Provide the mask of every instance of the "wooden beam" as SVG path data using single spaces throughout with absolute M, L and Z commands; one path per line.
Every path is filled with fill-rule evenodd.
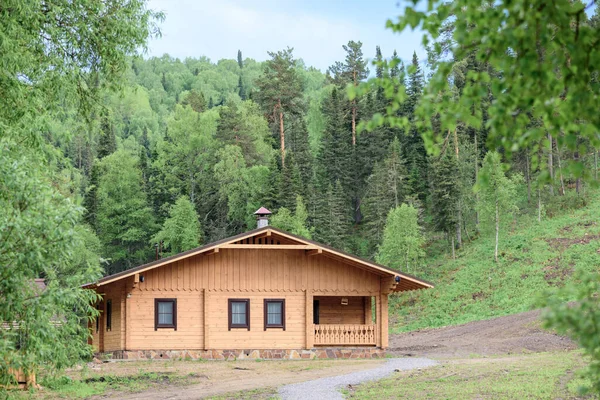
M 271 232 L 272 231 L 268 230 L 267 231 L 253 237 L 256 239 L 259 239 L 269 237 L 271 236 Z
M 218 247 L 224 249 L 254 249 L 277 250 L 315 250 L 320 248 L 315 245 L 289 245 L 283 244 L 279 245 L 273 244 L 272 245 L 268 244 L 225 244 Z
M 305 329 L 306 341 L 306 349 L 310 349 L 314 347 L 314 328 L 313 321 L 314 323 L 313 316 L 313 295 L 311 290 L 307 289 L 305 294 L 306 296 L 306 305 L 305 303 L 306 309 L 305 313 L 306 319 L 305 323 L 306 331 Z
M 377 294 L 376 299 L 376 326 L 377 324 L 376 345 L 377 347 L 381 347 L 382 345 L 381 339 L 382 335 L 381 336 L 382 326 L 382 306 L 381 308 L 382 303 L 381 300 L 382 296 Z
M 323 252 L 321 248 L 317 248 L 319 249 L 306 250 L 306 255 L 311 256 L 317 255 L 322 253 Z
M 210 250 L 204 253 L 204 255 L 212 255 L 218 253 L 219 253 L 219 247 L 217 247 L 215 248 Z
M 388 295 L 382 293 L 381 296 L 381 325 L 380 323 L 381 329 L 381 348 L 385 350 L 388 346 Z

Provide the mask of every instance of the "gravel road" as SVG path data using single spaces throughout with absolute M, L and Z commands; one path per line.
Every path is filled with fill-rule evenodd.
M 381 366 L 374 368 L 337 376 L 318 379 L 284 386 L 279 389 L 279 395 L 284 400 L 302 400 L 306 399 L 319 400 L 323 399 L 331 400 L 344 398 L 338 390 L 348 385 L 354 385 L 369 381 L 381 379 L 389 375 L 396 370 L 407 370 L 420 368 L 424 368 L 437 365 L 437 362 L 426 358 L 396 358 L 390 359 Z

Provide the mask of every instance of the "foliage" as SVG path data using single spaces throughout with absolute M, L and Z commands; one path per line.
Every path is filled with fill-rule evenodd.
M 186 196 L 181 196 L 170 209 L 169 216 L 163 224 L 162 228 L 152 239 L 152 243 L 164 242 L 164 248 L 170 250 L 167 255 L 172 255 L 192 249 L 199 246 L 202 240 L 202 232 L 198 216 L 195 210 L 194 206 Z
M 44 171 L 43 157 L 7 139 L 1 139 L 0 144 L 0 263 L 0 321 L 8 322 L 7 328 L 0 329 L 0 386 L 7 385 L 13 377 L 7 370 L 22 368 L 27 371 L 34 371 L 41 365 L 51 368 L 64 368 L 91 354 L 91 349 L 86 343 L 87 335 L 87 316 L 96 314 L 91 304 L 97 299 L 95 293 L 81 289 L 81 285 L 97 279 L 100 274 L 97 254 L 97 240 L 89 230 L 78 225 L 82 210 L 52 185 L 52 174 Z M 33 281 L 38 278 L 45 279 L 46 289 L 42 291 Z
M 296 201 L 295 210 L 293 213 L 288 209 L 284 207 L 280 208 L 276 214 L 271 217 L 271 224 L 276 227 L 291 233 L 308 239 L 312 239 L 312 230 L 307 227 L 308 212 L 301 196 L 297 196 Z
M 424 30 L 423 45 L 432 45 L 433 75 L 429 81 L 418 111 L 424 125 L 430 125 L 430 116 L 439 112 L 442 131 L 453 129 L 460 121 L 477 129 L 482 124 L 482 105 L 490 96 L 495 100 L 488 105 L 486 126 L 490 128 L 487 144 L 492 148 L 502 147 L 508 154 L 531 145 L 537 148 L 548 134 L 560 139 L 562 145 L 574 152 L 581 152 L 589 144 L 598 147 L 596 128 L 600 123 L 596 105 L 599 100 L 600 86 L 591 84 L 600 59 L 600 54 L 594 50 L 600 40 L 600 31 L 587 21 L 586 9 L 595 3 L 565 0 L 549 3 L 542 0 L 532 2 L 520 1 L 501 1 L 491 4 L 486 1 L 456 0 L 449 2 L 437 0 L 428 2 L 425 7 L 416 3 L 408 6 L 397 22 L 388 21 L 388 27 L 395 31 L 419 27 Z M 477 61 L 489 65 L 495 73 L 487 71 L 469 71 L 462 93 L 458 98 L 451 96 L 449 92 L 453 62 L 466 58 L 471 53 Z M 582 162 L 576 159 L 567 167 L 576 178 L 585 174 Z M 429 129 L 426 133 L 426 142 L 432 151 L 434 142 L 442 142 L 437 131 Z M 541 125 L 530 124 L 530 118 L 541 121 Z
M 419 276 L 434 283 L 435 288 L 431 290 L 410 292 L 390 297 L 390 315 L 395 315 L 399 319 L 391 331 L 410 331 L 424 328 L 453 325 L 523 312 L 539 306 L 537 300 L 542 292 L 547 297 L 554 296 L 556 289 L 577 281 L 573 278 L 580 274 L 596 273 L 600 231 L 594 219 L 600 210 L 599 194 L 593 191 L 588 199 L 588 206 L 575 210 L 553 211 L 555 217 L 537 222 L 537 215 L 518 215 L 516 222 L 505 220 L 499 236 L 502 246 L 497 264 L 490 262 L 490 255 L 494 253 L 495 239 L 492 235 L 484 235 L 465 245 L 454 260 L 448 256 L 446 238 L 430 235 L 424 267 Z M 523 203 L 523 185 L 518 195 Z M 562 298 L 571 302 L 576 298 Z
M 425 254 L 423 249 L 424 239 L 418 221 L 418 210 L 411 206 L 402 204 L 389 212 L 383 235 L 383 239 L 376 258 L 377 262 L 395 269 L 405 269 L 409 273 L 414 273 L 419 263 L 423 258 Z
M 98 189 L 98 227 L 99 235 L 104 247 L 104 253 L 111 262 L 111 266 L 108 272 L 115 272 L 144 263 L 152 252 L 149 243 L 150 233 L 154 230 L 155 222 L 144 191 L 141 171 L 138 165 L 138 157 L 125 150 L 119 150 L 105 158 L 99 163 L 102 171 Z
M 581 346 L 586 354 L 591 360 L 585 371 L 585 375 L 592 384 L 591 387 L 584 387 L 580 388 L 584 393 L 591 390 L 600 395 L 600 302 L 598 297 L 600 292 L 600 282 L 597 273 L 586 274 L 563 288 L 558 293 L 544 297 L 540 305 L 547 308 L 543 316 L 546 327 L 556 330 L 560 334 L 569 336 Z M 566 301 L 575 300 L 571 303 Z
M 498 232 L 500 225 L 500 218 L 507 214 L 513 214 L 518 210 L 516 193 L 518 184 L 522 182 L 522 176 L 517 174 L 509 178 L 505 175 L 499 153 L 495 152 L 490 152 L 484 157 L 482 168 L 480 172 L 480 183 L 476 186 L 476 190 L 480 195 L 480 201 L 478 205 L 486 221 L 494 221 L 496 232 L 496 247 L 494 255 L 496 262 L 498 261 Z

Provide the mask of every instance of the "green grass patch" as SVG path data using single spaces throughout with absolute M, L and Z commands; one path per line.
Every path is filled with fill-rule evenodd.
M 589 272 L 598 271 L 600 242 L 600 194 L 593 191 L 585 201 L 580 201 L 582 208 L 563 210 L 562 214 L 554 213 L 552 217 L 545 217 L 540 224 L 536 217 L 525 214 L 518 216 L 516 220 L 505 220 L 501 230 L 498 264 L 493 259 L 495 241 L 493 231 L 483 229 L 478 237 L 467 243 L 457 253 L 457 259 L 453 261 L 446 240 L 440 239 L 428 247 L 428 255 L 425 266 L 414 272 L 423 278 L 431 281 L 437 286 L 433 289 L 406 293 L 390 297 L 391 332 L 401 332 L 425 328 L 454 325 L 527 311 L 535 307 L 539 298 L 572 281 L 578 272 Z
M 343 391 L 347 398 L 356 399 L 395 399 L 399 398 L 416 399 L 542 399 L 581 399 L 577 388 L 584 383 L 578 376 L 578 372 L 585 364 L 579 351 L 574 352 L 544 353 L 506 357 L 485 358 L 451 361 L 438 366 L 417 371 L 396 372 L 392 377 L 358 386 L 352 390 L 347 389 Z

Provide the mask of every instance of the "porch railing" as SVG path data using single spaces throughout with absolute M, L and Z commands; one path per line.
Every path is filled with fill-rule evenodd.
M 314 325 L 314 345 L 376 345 L 377 331 L 376 325 L 356 324 L 347 325 L 347 324 L 334 325 L 326 324 L 320 324 L 318 325 Z

